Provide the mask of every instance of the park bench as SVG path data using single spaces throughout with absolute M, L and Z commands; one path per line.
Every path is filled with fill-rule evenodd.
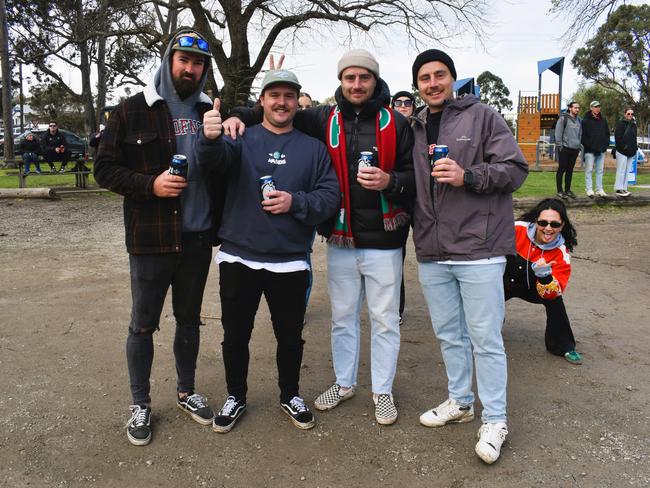
M 71 161 L 67 164 L 72 164 L 71 170 L 61 173 L 60 172 L 52 173 L 49 171 L 44 171 L 40 174 L 32 171 L 27 175 L 24 174 L 24 164 L 22 159 L 15 159 L 13 161 L 18 170 L 16 173 L 12 172 L 7 173 L 8 176 L 18 176 L 19 182 L 19 188 L 26 188 L 26 182 L 27 178 L 45 176 L 62 176 L 74 174 L 75 178 L 75 187 L 85 189 L 88 187 L 88 178 L 92 171 L 88 170 L 80 170 L 79 167 L 85 167 L 88 162 L 86 159 L 80 159 L 77 161 Z M 5 162 L 10 163 L 11 161 L 7 161 Z

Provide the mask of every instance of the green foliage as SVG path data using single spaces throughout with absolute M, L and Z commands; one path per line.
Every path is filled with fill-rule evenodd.
M 643 127 L 650 119 L 650 5 L 620 5 L 607 19 L 594 36 L 581 48 L 577 50 L 571 62 L 581 75 L 601 86 L 617 92 L 635 109 L 638 124 Z
M 480 97 L 482 102 L 493 107 L 500 113 L 507 109 L 512 111 L 513 105 L 509 97 L 510 96 L 510 92 L 500 77 L 488 71 L 485 71 L 477 77 L 476 82 L 480 87 Z
M 45 123 L 53 120 L 57 122 L 61 128 L 69 130 L 83 136 L 85 131 L 84 128 L 83 103 L 80 96 L 74 96 L 64 87 L 58 82 L 37 85 L 31 88 L 32 96 L 28 101 L 31 108 L 36 112 L 38 119 Z
M 581 84 L 576 92 L 572 95 L 571 99 L 578 102 L 584 113 L 589 110 L 589 105 L 591 101 L 598 100 L 601 104 L 601 115 L 606 119 L 612 132 L 618 120 L 622 118 L 623 113 L 628 104 L 624 95 L 615 90 L 606 88 L 595 84 L 587 86 Z

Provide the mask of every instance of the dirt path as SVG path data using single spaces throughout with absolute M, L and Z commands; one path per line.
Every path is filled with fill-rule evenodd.
M 650 272 L 650 208 L 576 210 L 573 214 L 580 235 L 566 302 L 586 364 L 577 368 L 545 352 L 543 342 L 543 309 L 516 300 L 508 303 L 504 334 L 509 361 L 509 441 L 498 464 L 488 468 L 472 453 L 479 421 L 435 430 L 419 426 L 418 415 L 446 398 L 446 382 L 439 349 L 435 342 L 419 286 L 411 247 L 407 261 L 407 307 L 395 393 L 401 417 L 393 427 L 379 427 L 374 421 L 369 382 L 367 319 L 364 314 L 359 390 L 356 397 L 332 412 L 318 415 L 317 427 L 306 433 L 293 428 L 278 407 L 273 338 L 266 306 L 261 308 L 253 338 L 248 413 L 229 435 L 219 435 L 185 418 L 174 406 L 175 378 L 172 346 L 173 322 L 168 306 L 156 338 L 156 358 L 153 371 L 154 441 L 145 449 L 128 445 L 124 431 L 129 401 L 124 346 L 130 303 L 127 257 L 123 244 L 121 199 L 107 195 L 68 197 L 60 201 L 0 201 L 0 273 L 2 285 L 0 335 L 0 487 L 237 486 L 444 486 L 555 487 L 648 486 L 650 482 L 650 355 L 649 314 Z M 301 386 L 303 396 L 310 401 L 333 380 L 329 347 L 329 315 L 323 243 L 317 242 L 314 257 L 316 279 L 305 330 L 306 348 Z M 205 320 L 197 379 L 200 389 L 217 408 L 226 396 L 219 347 L 221 337 L 217 291 L 217 268 L 213 265 L 204 301 Z

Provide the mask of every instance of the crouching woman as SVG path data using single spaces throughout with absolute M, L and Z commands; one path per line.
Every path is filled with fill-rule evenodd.
M 563 300 L 563 295 L 571 273 L 570 257 L 569 253 L 577 243 L 577 234 L 568 217 L 565 205 L 558 199 L 549 198 L 541 201 L 532 209 L 515 222 L 516 246 L 516 255 L 508 257 L 504 280 L 505 300 L 516 297 L 532 303 L 543 304 L 546 310 L 546 322 L 545 341 L 547 350 L 555 355 L 562 356 L 572 364 L 582 364 L 582 355 L 575 350 L 575 340 Z

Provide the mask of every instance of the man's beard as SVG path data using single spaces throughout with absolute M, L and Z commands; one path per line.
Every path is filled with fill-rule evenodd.
M 199 85 L 198 81 L 183 76 L 179 78 L 172 77 L 174 87 L 180 99 L 184 99 L 188 97 L 194 93 L 197 89 Z

